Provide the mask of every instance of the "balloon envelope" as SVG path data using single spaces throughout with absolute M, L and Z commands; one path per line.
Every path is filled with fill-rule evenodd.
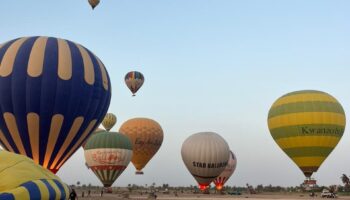
M 192 135 L 185 140 L 182 146 L 181 153 L 183 161 L 189 171 L 199 184 L 199 188 L 203 190 L 218 176 L 222 173 L 228 163 L 229 155 L 229 147 L 227 143 L 221 136 L 216 133 L 212 132 L 201 132 Z
M 217 177 L 213 181 L 215 185 L 218 190 L 221 190 L 223 186 L 232 175 L 236 169 L 237 161 L 236 157 L 232 151 L 230 151 L 230 153 L 228 163 L 226 167 L 222 173 Z
M 41 166 L 36 164 L 30 159 L 28 157 L 12 153 L 6 151 L 0 150 L 0 170 L 1 174 L 0 179 L 0 200 L 23 199 L 28 199 L 43 200 L 52 199 L 52 197 L 56 197 L 54 199 L 66 200 L 68 198 L 69 192 L 68 186 L 60 180 L 60 178 L 53 174 L 49 171 Z
M 130 162 L 132 155 L 132 146 L 130 140 L 126 136 L 116 132 L 111 132 L 101 131 L 91 136 L 88 140 L 86 144 L 84 153 L 86 162 L 89 167 L 101 181 L 105 187 L 110 187 L 114 182 L 126 168 Z
M 130 71 L 132 72 L 128 72 L 125 76 L 125 82 L 127 86 L 130 90 L 132 93 L 134 97 L 135 95 L 135 93 L 140 89 L 144 82 L 144 77 L 142 73 L 140 72 L 134 71 Z
M 100 2 L 100 0 L 88 0 L 89 3 L 93 10 Z
M 6 150 L 28 156 L 41 165 L 55 173 L 80 146 L 89 135 L 101 122 L 108 108 L 111 95 L 111 87 L 107 72 L 101 61 L 91 52 L 83 46 L 67 40 L 50 37 L 23 37 L 8 42 L 0 46 L 0 143 Z
M 83 149 L 85 149 L 86 144 L 90 137 L 95 134 L 102 131 L 106 131 L 104 129 L 100 128 L 96 128 L 95 131 L 94 131 L 90 134 L 88 139 L 84 141 L 84 143 L 82 145 Z
M 102 122 L 103 127 L 108 131 L 110 131 L 111 127 L 112 129 L 113 127 L 116 123 L 117 119 L 115 115 L 111 113 L 107 113 Z
M 303 90 L 289 93 L 277 99 L 270 109 L 268 117 L 268 124 L 272 137 L 279 146 L 294 162 L 301 170 L 306 177 L 311 177 L 312 173 L 316 172 L 323 162 L 336 146 L 344 133 L 345 125 L 345 113 L 340 103 L 332 96 L 324 92 L 312 90 Z
M 142 170 L 145 166 L 156 153 L 159 149 L 163 141 L 163 131 L 160 125 L 155 121 L 151 119 L 145 118 L 135 118 L 124 122 L 120 128 L 119 132 L 128 136 L 132 143 L 133 147 L 133 153 L 132 162 L 137 170 L 136 174 L 143 174 Z

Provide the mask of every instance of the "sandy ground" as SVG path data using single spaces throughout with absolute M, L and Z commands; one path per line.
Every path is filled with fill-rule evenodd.
M 176 197 L 173 195 L 158 195 L 157 199 L 172 200 L 201 200 L 199 199 L 208 200 L 221 200 L 248 199 L 252 200 L 267 199 L 286 199 L 290 200 L 307 199 L 324 199 L 319 196 L 314 198 L 309 197 L 307 193 L 303 194 L 264 194 L 248 195 L 244 195 L 246 194 L 236 196 L 230 195 L 216 195 L 212 194 L 208 195 L 202 195 L 190 194 L 178 195 L 180 196 Z M 123 198 L 122 195 L 114 194 L 103 194 L 103 198 L 97 195 L 93 195 L 92 197 L 86 197 L 82 198 L 79 193 L 79 199 L 77 200 L 104 200 L 125 199 L 140 200 L 144 200 L 148 199 L 146 195 L 130 195 L 129 198 Z M 350 196 L 338 196 L 338 199 L 348 199 L 350 200 Z

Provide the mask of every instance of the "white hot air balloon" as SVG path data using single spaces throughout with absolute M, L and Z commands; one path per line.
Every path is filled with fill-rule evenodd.
M 222 173 L 228 163 L 229 155 L 229 147 L 227 143 L 221 136 L 216 133 L 212 132 L 201 132 L 192 135 L 185 140 L 182 146 L 181 153 L 183 161 L 189 171 L 196 180 L 201 190 L 205 190 L 214 179 Z
M 230 150 L 229 160 L 227 165 L 224 171 L 213 181 L 215 185 L 217 190 L 221 190 L 223 187 L 223 186 L 231 176 L 234 172 L 236 168 L 237 163 L 237 159 L 233 152 L 231 151 Z

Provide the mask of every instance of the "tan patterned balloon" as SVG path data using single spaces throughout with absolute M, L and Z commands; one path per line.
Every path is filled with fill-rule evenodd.
M 133 147 L 133 153 L 132 162 L 136 169 L 137 169 L 136 174 L 143 174 L 142 170 L 145 166 L 156 153 L 159 149 L 163 141 L 163 131 L 160 125 L 155 121 L 151 119 L 145 118 L 133 118 L 123 123 L 120 128 L 119 132 L 128 136 L 132 143 Z

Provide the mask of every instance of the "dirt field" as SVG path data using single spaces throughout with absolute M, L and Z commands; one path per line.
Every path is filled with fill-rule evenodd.
M 308 194 L 304 193 L 306 194 L 266 194 L 248 195 L 242 194 L 244 195 L 239 195 L 235 196 L 231 195 L 216 195 L 212 194 L 208 195 L 202 195 L 190 194 L 178 195 L 180 196 L 176 197 L 173 195 L 161 195 L 163 194 L 158 195 L 157 199 L 172 200 L 201 200 L 199 199 L 208 200 L 220 200 L 249 199 L 253 200 L 266 199 L 287 199 L 291 200 L 304 199 L 324 199 L 319 196 L 314 198 L 309 197 Z M 148 199 L 152 199 L 147 197 L 147 195 L 130 195 L 129 198 L 123 198 L 122 195 L 114 194 L 103 194 L 103 198 L 95 194 L 91 197 L 86 197 L 82 198 L 80 193 L 79 195 L 79 200 L 103 200 L 126 199 L 139 200 Z M 338 199 L 348 199 L 350 200 L 350 196 L 338 196 Z

